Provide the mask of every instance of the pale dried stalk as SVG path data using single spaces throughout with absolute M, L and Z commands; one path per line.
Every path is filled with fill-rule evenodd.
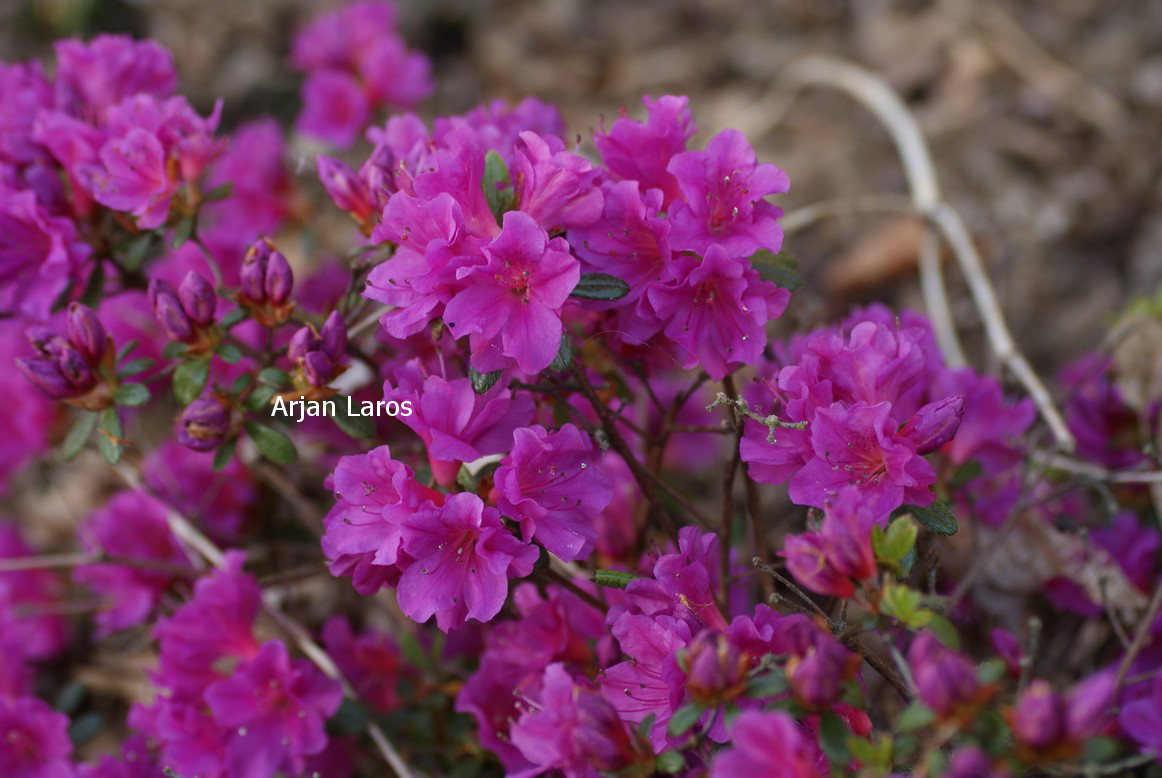
M 270 598 L 263 596 L 263 611 L 289 635 L 299 650 L 326 675 L 339 683 L 345 695 L 351 699 L 359 698 L 354 689 L 338 667 L 325 651 L 313 640 L 303 626 L 282 612 Z M 192 549 L 215 568 L 225 568 L 225 554 L 209 539 L 184 517 L 172 510 L 166 510 L 167 520 L 171 530 L 180 542 Z M 412 778 L 414 774 L 377 723 L 370 721 L 367 727 L 367 732 L 385 759 L 399 778 Z M 123 464 L 114 468 L 131 489 L 139 489 L 142 485 L 141 474 L 134 469 Z
M 1073 452 L 1075 440 L 1046 388 L 1017 347 L 1004 318 L 980 256 L 960 216 L 941 200 L 930 154 L 918 127 L 902 101 L 883 80 L 857 65 L 824 57 L 810 57 L 791 64 L 788 75 L 792 86 L 818 84 L 840 89 L 865 105 L 883 122 L 899 152 L 908 179 L 915 208 L 935 226 L 949 245 L 969 286 L 975 304 L 982 318 L 991 347 L 997 356 L 1029 393 L 1061 449 Z M 949 365 L 965 364 L 957 339 L 939 269 L 939 255 L 920 260 L 921 284 L 938 342 Z
M 795 85 L 823 85 L 839 89 L 860 102 L 878 118 L 888 132 L 900 156 L 914 207 L 921 212 L 927 212 L 940 204 L 940 191 L 931 154 L 914 119 L 901 99 L 881 78 L 854 64 L 823 57 L 809 57 L 790 65 L 788 76 Z M 928 227 L 921 245 L 919 260 L 921 289 L 939 345 L 950 367 L 961 367 L 967 363 L 956 332 L 943 282 L 939 244 L 932 229 Z
M 1050 469 L 1069 473 L 1108 483 L 1129 484 L 1162 484 L 1162 470 L 1111 470 L 1094 464 L 1051 452 L 1033 450 L 1028 453 L 1031 460 Z

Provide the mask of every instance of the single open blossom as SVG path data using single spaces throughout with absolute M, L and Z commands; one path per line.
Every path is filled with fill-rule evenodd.
M 81 266 L 92 250 L 80 241 L 71 220 L 49 214 L 31 191 L 8 191 L 0 184 L 0 312 L 8 314 L 20 313 L 37 320 L 47 320 L 54 303 L 70 282 L 80 278 Z
M 564 150 L 564 143 L 554 136 L 543 137 L 533 132 L 521 132 L 513 152 L 513 170 L 515 207 L 527 214 L 547 230 L 590 226 L 601 216 L 603 201 L 602 191 L 593 185 L 599 175 L 584 157 Z
M 498 510 L 486 507 L 475 494 L 459 493 L 448 497 L 442 507 L 427 503 L 402 523 L 403 547 L 413 560 L 400 579 L 398 593 L 400 607 L 409 617 L 421 623 L 436 615 L 438 626 L 445 631 L 470 619 L 489 621 L 497 614 L 506 599 L 509 579 L 529 575 L 538 556 L 536 548 L 522 543 L 502 526 Z
M 474 461 L 486 455 L 505 452 L 511 448 L 514 429 L 527 426 L 531 422 L 534 408 L 531 398 L 523 394 L 513 397 L 509 391 L 497 385 L 484 394 L 476 394 L 469 379 L 446 380 L 437 375 L 426 375 L 418 362 L 412 362 L 398 370 L 398 386 L 393 389 L 385 384 L 385 400 L 412 401 L 413 414 L 399 418 L 421 437 L 427 448 L 429 461 L 437 483 L 447 486 L 454 482 L 461 463 Z
M 744 711 L 735 721 L 731 730 L 731 747 L 719 753 L 712 763 L 710 775 L 714 778 L 745 778 L 760 775 L 776 778 L 815 778 L 824 774 L 818 769 L 814 748 L 794 719 L 781 712 Z
M 639 122 L 629 119 L 623 109 L 621 117 L 614 121 L 608 132 L 603 129 L 596 134 L 594 140 L 608 171 L 615 179 L 637 181 L 643 190 L 652 188 L 660 190 L 664 197 L 662 206 L 667 209 L 672 202 L 681 195 L 678 181 L 668 169 L 671 160 L 686 149 L 686 142 L 698 131 L 690 116 L 687 98 L 667 95 L 654 100 L 647 96 L 642 99 L 649 114 L 646 122 Z
M 562 664 L 556 663 L 545 669 L 538 707 L 525 713 L 511 729 L 512 743 L 540 770 L 559 770 L 568 778 L 586 778 L 596 771 L 615 772 L 639 762 L 648 762 L 653 756 L 628 730 L 615 709 L 597 692 L 575 682 Z
M 156 499 L 139 491 L 126 491 L 115 495 L 105 506 L 88 517 L 84 528 L 91 550 L 113 557 L 140 562 L 141 567 L 114 561 L 83 566 L 75 570 L 74 579 L 85 584 L 102 599 L 103 605 L 97 616 L 98 634 L 105 634 L 143 622 L 147 619 L 162 596 L 179 577 L 182 569 L 192 570 L 189 559 L 170 529 L 166 515 L 167 507 Z
M 34 122 L 39 111 L 53 106 L 53 87 L 45 77 L 42 66 L 38 62 L 16 63 L 0 62 L 0 161 L 16 165 L 34 163 L 41 154 L 32 136 Z
M 705 258 L 685 257 L 677 261 L 672 269 L 676 279 L 668 284 L 651 286 L 647 293 L 647 300 L 665 335 L 685 349 L 684 368 L 702 367 L 713 379 L 719 380 L 739 364 L 750 364 L 759 360 L 765 345 L 765 324 L 783 313 L 790 298 L 789 291 L 764 280 L 743 260 L 731 257 L 722 245 L 715 243 L 706 248 Z
M 586 557 L 593 548 L 597 534 L 594 519 L 613 498 L 609 481 L 595 465 L 596 451 L 590 439 L 572 424 L 567 424 L 551 433 L 538 425 L 514 430 L 511 454 L 503 460 L 494 475 L 500 510 L 520 523 L 525 542 L 535 539 L 566 562 Z
M 660 555 L 652 565 L 651 575 L 631 580 L 625 589 L 635 610 L 648 614 L 672 616 L 685 622 L 693 633 L 703 628 L 726 629 L 727 623 L 715 599 L 721 567 L 718 534 L 702 532 L 697 527 L 683 527 L 679 532 L 679 543 L 675 552 Z
M 321 752 L 328 742 L 323 724 L 338 708 L 342 700 L 342 692 L 338 682 L 325 676 L 309 661 L 289 658 L 285 644 L 274 639 L 264 643 L 256 656 L 240 665 L 230 677 L 207 688 L 205 697 L 217 725 L 234 730 L 227 745 L 229 774 L 245 778 L 260 778 L 284 770 L 299 773 L 302 757 Z
M 70 758 L 72 743 L 68 735 L 68 718 L 52 709 L 49 705 L 36 698 L 26 697 L 9 700 L 0 697 L 0 774 L 8 778 L 73 778 L 75 773 Z
M 486 263 L 461 268 L 456 273 L 466 286 L 447 303 L 443 319 L 456 338 L 472 334 L 473 365 L 484 372 L 505 367 L 511 359 L 525 373 L 534 374 L 547 367 L 558 353 L 562 336 L 561 309 L 580 278 L 579 263 L 569 252 L 567 243 L 561 238 L 549 239 L 544 230 L 528 215 L 518 211 L 510 211 L 504 215 L 502 232 L 496 239 L 482 248 Z
M 234 129 L 222 154 L 208 171 L 206 185 L 211 190 L 229 183 L 230 195 L 225 201 L 206 203 L 202 211 L 215 235 L 228 235 L 234 242 L 246 245 L 261 235 L 275 234 L 291 212 L 295 194 L 290 173 L 286 163 L 286 143 L 282 130 L 273 119 L 263 119 L 247 123 Z
M 177 86 L 177 76 L 170 53 L 154 41 L 137 41 L 122 35 L 98 35 L 87 43 L 76 40 L 58 41 L 55 46 L 58 63 L 55 85 L 57 104 L 76 115 L 91 119 L 99 118 L 106 109 L 134 95 L 145 94 L 160 98 L 168 97 Z
M 685 151 L 671 158 L 667 169 L 677 180 L 683 199 L 676 201 L 671 208 L 672 229 L 670 238 L 673 248 L 703 253 L 713 244 L 720 243 L 731 257 L 749 257 L 761 248 L 778 253 L 782 243 L 782 231 L 777 222 L 782 211 L 764 200 L 765 195 L 787 192 L 790 181 L 783 171 L 771 164 L 756 164 L 754 151 L 743 135 L 736 130 L 724 130 L 710 139 L 704 151 Z

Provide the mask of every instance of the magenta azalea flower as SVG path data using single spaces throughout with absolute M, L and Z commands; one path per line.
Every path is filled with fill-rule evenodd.
M 73 778 L 74 770 L 69 757 L 72 751 L 72 743 L 67 733 L 69 722 L 67 717 L 55 711 L 39 699 L 27 697 L 8 700 L 0 697 L 0 733 L 5 733 L 0 739 L 0 774 L 8 778 Z
M 586 557 L 595 544 L 597 534 L 594 519 L 612 500 L 611 483 L 594 464 L 597 457 L 592 441 L 572 424 L 567 424 L 551 433 L 539 425 L 515 430 L 511 454 L 504 459 L 494 475 L 500 511 L 520 523 L 524 540 L 528 542 L 535 538 L 547 549 L 565 561 L 572 561 Z
M 79 242 L 73 223 L 66 219 L 53 216 L 46 212 L 31 191 L 11 192 L 0 185 L 0 313 L 12 314 L 19 313 L 34 319 L 45 320 L 49 315 L 54 303 L 71 281 L 79 279 L 81 265 L 90 253 L 89 247 Z
M 341 147 L 350 145 L 366 125 L 370 117 L 370 107 L 362 86 L 355 76 L 338 69 L 326 68 L 310 73 L 303 86 L 304 109 L 297 120 L 297 128 L 302 132 Z
M 498 385 L 485 394 L 476 394 L 469 379 L 446 380 L 436 375 L 424 376 L 422 367 L 414 360 L 398 372 L 399 386 L 393 390 L 385 383 L 385 399 L 401 401 L 412 400 L 413 414 L 400 419 L 421 437 L 427 447 L 429 460 L 438 483 L 447 487 L 454 482 L 461 463 L 474 461 L 486 455 L 501 453 L 511 449 L 513 430 L 529 425 L 533 414 L 533 400 L 525 394 L 512 397 L 510 392 Z
M 789 715 L 775 711 L 769 712 L 745 711 L 736 719 L 731 730 L 731 747 L 716 756 L 711 767 L 711 778 L 746 778 L 759 775 L 775 778 L 816 778 L 824 774 L 817 767 L 816 750 L 799 726 Z
M 777 253 L 782 245 L 782 231 L 777 222 L 782 211 L 764 200 L 765 195 L 787 192 L 790 181 L 783 171 L 771 164 L 756 164 L 754 151 L 743 135 L 736 130 L 724 130 L 710 140 L 705 151 L 684 151 L 670 159 L 667 169 L 677 180 L 684 199 L 675 202 L 671 209 L 672 229 L 670 239 L 674 248 L 703 254 L 715 243 L 721 243 L 730 257 L 749 257 L 761 248 Z
M 227 764 L 230 775 L 240 778 L 264 778 L 283 770 L 296 774 L 302 770 L 302 757 L 321 752 L 328 744 L 323 722 L 337 711 L 342 699 L 342 692 L 338 682 L 328 678 L 306 660 L 290 660 L 282 641 L 272 640 L 263 644 L 256 656 L 238 666 L 230 677 L 213 684 L 206 690 L 205 698 L 217 725 L 234 730 L 227 747 Z
M 449 496 L 442 507 L 428 503 L 403 522 L 403 547 L 414 560 L 403 573 L 398 586 L 399 606 L 411 619 L 423 623 L 436 614 L 438 625 L 444 632 L 469 620 L 489 621 L 498 613 L 506 598 L 509 579 L 529 575 L 538 556 L 537 548 L 522 543 L 503 527 L 498 510 L 485 507 L 479 497 L 468 492 Z
M 1162 752 L 1162 674 L 1156 674 L 1153 678 L 1147 694 L 1122 705 L 1118 720 L 1120 727 L 1144 749 L 1158 754 Z
M 141 623 L 147 619 L 162 596 L 180 576 L 166 567 L 192 571 L 189 558 L 170 529 L 166 514 L 168 508 L 155 498 L 137 490 L 116 494 L 105 506 L 88 517 L 83 531 L 91 551 L 139 562 L 142 567 L 113 562 L 88 565 L 77 568 L 73 577 L 94 591 L 105 603 L 97 615 L 98 633 L 103 635 Z
M 720 244 L 712 244 L 701 261 L 694 257 L 680 258 L 673 268 L 675 280 L 669 284 L 651 286 L 647 293 L 647 300 L 655 316 L 663 325 L 665 335 L 683 348 L 686 353 L 682 366 L 687 369 L 701 366 L 714 380 L 719 380 L 740 364 L 750 364 L 758 361 L 766 344 L 765 324 L 781 315 L 790 299 L 789 291 L 759 278 L 759 274 L 743 260 L 732 258 Z
M 543 137 L 533 132 L 521 132 L 513 152 L 513 179 L 515 183 L 516 208 L 530 216 L 546 230 L 591 226 L 602 214 L 603 192 L 594 185 L 598 175 L 589 162 L 579 155 L 565 151 L 563 142 L 552 136 Z
M 402 703 L 396 688 L 406 671 L 399 649 L 393 640 L 387 635 L 369 631 L 356 635 L 346 618 L 334 616 L 325 623 L 322 633 L 325 648 L 348 680 L 352 683 L 360 700 L 366 702 L 381 712 L 389 712 L 400 708 Z
M 980 683 L 975 667 L 966 657 L 945 647 L 930 633 L 925 632 L 917 635 L 908 651 L 908 660 L 915 682 L 919 698 L 930 708 L 940 716 L 951 716 L 958 708 L 971 704 L 980 690 Z
M 58 63 L 55 85 L 57 106 L 89 121 L 102 118 L 105 110 L 127 98 L 140 94 L 161 98 L 169 97 L 177 85 L 177 76 L 170 53 L 154 41 L 137 41 L 122 35 L 98 35 L 87 43 L 76 40 L 59 41 L 55 45 Z
M 655 100 L 647 96 L 642 99 L 649 114 L 645 123 L 628 119 L 623 108 L 621 118 L 616 119 L 608 133 L 601 131 L 595 134 L 594 141 L 609 173 L 617 180 L 637 181 L 643 189 L 659 189 L 664 195 L 663 208 L 668 208 L 675 199 L 681 196 L 679 183 L 669 168 L 672 158 L 685 151 L 687 141 L 698 130 L 691 120 L 687 98 L 666 95 Z
M 66 624 L 60 617 L 49 612 L 36 612 L 57 601 L 61 594 L 59 581 L 51 571 L 34 569 L 0 572 L 0 635 L 19 637 L 13 644 L 21 659 L 48 659 L 62 650 L 67 639 Z M 16 527 L 6 523 L 0 523 L 0 560 L 31 556 L 35 552 L 24 541 Z M 11 652 L 6 652 L 8 660 L 12 658 Z
M 33 163 L 43 154 L 33 140 L 32 134 L 35 118 L 40 110 L 52 108 L 53 102 L 52 86 L 46 79 L 39 63 L 10 63 L 0 62 L 0 161 L 20 165 Z
M 549 365 L 559 350 L 562 336 L 561 309 L 580 278 L 579 262 L 569 253 L 568 245 L 563 238 L 550 239 L 533 218 L 519 211 L 510 211 L 504 215 L 502 232 L 495 240 L 482 248 L 486 263 L 459 268 L 456 276 L 467 285 L 446 306 L 443 319 L 456 338 L 472 334 L 473 366 L 485 372 L 501 368 L 513 361 L 527 374 L 535 374 Z

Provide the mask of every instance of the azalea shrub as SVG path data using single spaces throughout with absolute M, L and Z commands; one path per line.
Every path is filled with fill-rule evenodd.
M 569 135 L 553 105 L 531 98 L 428 119 L 411 112 L 435 87 L 428 60 L 402 40 L 390 4 L 364 0 L 324 14 L 296 33 L 288 65 L 302 74 L 302 111 L 292 129 L 265 118 L 224 130 L 221 104 L 197 108 L 180 95 L 171 55 L 156 43 L 109 35 L 58 42 L 53 62 L 0 63 L 0 349 L 6 362 L 0 455 L 6 517 L 0 524 L 0 776 L 7 778 L 235 778 L 383 776 L 953 776 L 1158 774 L 1162 740 L 1159 380 L 1120 345 L 1158 335 L 1161 301 L 1135 304 L 1105 351 L 1077 356 L 1044 397 L 1020 370 L 1005 377 L 966 365 L 926 314 L 870 303 L 820 327 L 793 314 L 801 280 L 782 233 L 788 176 L 736 130 L 697 126 L 698 108 L 679 95 L 650 96 L 584 135 Z M 76 512 L 72 524 L 45 520 L 36 500 L 77 481 L 60 496 Z M 346 246 L 342 256 L 319 247 L 323 229 Z

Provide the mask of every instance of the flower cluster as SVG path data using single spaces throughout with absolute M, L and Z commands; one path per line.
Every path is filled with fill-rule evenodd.
M 399 774 L 622 776 L 998 775 L 1137 770 L 1162 753 L 1158 391 L 1149 371 L 1116 354 L 1088 354 L 1063 371 L 1060 424 L 1050 395 L 1022 398 L 998 378 L 947 359 L 926 316 L 874 303 L 813 331 L 773 335 L 801 280 L 784 248 L 779 201 L 790 180 L 733 128 L 698 133 L 686 97 L 661 95 L 570 143 L 558 109 L 538 100 L 488 102 L 457 116 L 377 115 L 386 107 L 410 110 L 434 88 L 425 56 L 408 50 L 387 2 L 360 0 L 317 17 L 294 36 L 289 62 L 305 76 L 296 131 L 339 148 L 293 175 L 287 148 L 318 150 L 267 119 L 219 131 L 222 104 L 198 111 L 179 95 L 171 56 L 157 44 L 113 35 L 58 43 L 55 66 L 0 63 L 0 357 L 7 410 L 0 421 L 0 560 L 0 775 L 21 778 L 257 778 Z M 1049 450 L 1035 425 L 1040 412 L 1075 450 Z M 320 242 L 316 230 L 336 208 L 353 219 Z M 316 248 L 346 240 L 351 250 L 340 260 Z M 1155 327 L 1162 304 L 1133 312 Z

